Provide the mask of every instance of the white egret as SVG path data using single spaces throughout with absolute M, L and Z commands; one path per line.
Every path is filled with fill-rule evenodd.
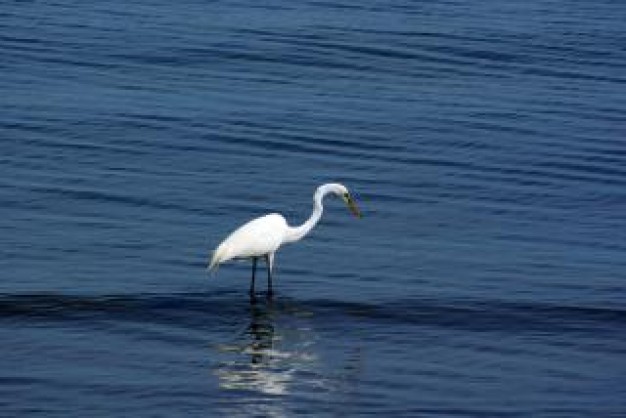
M 361 217 L 361 213 L 346 187 L 337 183 L 328 183 L 318 187 L 314 194 L 314 204 L 313 211 L 308 220 L 301 225 L 296 227 L 289 226 L 281 214 L 273 213 L 254 219 L 243 225 L 230 234 L 215 250 L 208 269 L 215 271 L 219 265 L 233 259 L 246 258 L 252 258 L 252 274 L 250 286 L 250 296 L 254 297 L 255 276 L 258 259 L 262 257 L 266 260 L 268 280 L 268 295 L 272 295 L 272 275 L 275 253 L 282 245 L 298 241 L 308 234 L 321 218 L 323 211 L 322 201 L 326 195 L 332 194 L 342 198 L 352 213 L 357 217 Z

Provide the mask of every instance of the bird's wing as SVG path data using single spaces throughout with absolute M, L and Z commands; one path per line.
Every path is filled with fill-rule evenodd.
M 281 244 L 283 240 L 287 226 L 286 222 L 283 216 L 279 214 L 271 214 L 252 220 L 238 228 L 232 233 L 219 245 L 214 254 L 214 259 L 211 264 L 216 265 L 234 258 L 244 258 L 261 256 L 276 251 Z

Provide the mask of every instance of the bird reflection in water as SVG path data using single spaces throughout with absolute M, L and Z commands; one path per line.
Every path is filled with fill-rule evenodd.
M 219 363 L 215 372 L 219 379 L 219 384 L 222 389 L 233 390 L 246 390 L 269 395 L 283 395 L 288 394 L 295 378 L 296 373 L 308 370 L 314 367 L 316 356 L 310 353 L 314 340 L 311 329 L 300 323 L 293 327 L 286 326 L 293 319 L 302 316 L 302 312 L 284 305 L 277 307 L 269 297 L 266 301 L 252 299 L 249 307 L 250 323 L 234 344 L 219 346 L 219 352 L 233 354 L 234 358 Z M 283 323 L 284 327 L 280 330 L 276 323 Z

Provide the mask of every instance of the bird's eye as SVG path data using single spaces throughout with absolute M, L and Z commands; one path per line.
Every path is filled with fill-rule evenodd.
M 351 196 L 347 193 L 344 193 L 344 197 L 345 199 L 349 199 L 350 197 Z

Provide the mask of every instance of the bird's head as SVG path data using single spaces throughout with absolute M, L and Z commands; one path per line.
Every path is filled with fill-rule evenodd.
M 363 217 L 354 199 L 347 188 L 344 185 L 337 183 L 326 184 L 329 192 L 334 194 L 339 197 L 345 202 L 349 209 L 355 217 L 359 218 Z

